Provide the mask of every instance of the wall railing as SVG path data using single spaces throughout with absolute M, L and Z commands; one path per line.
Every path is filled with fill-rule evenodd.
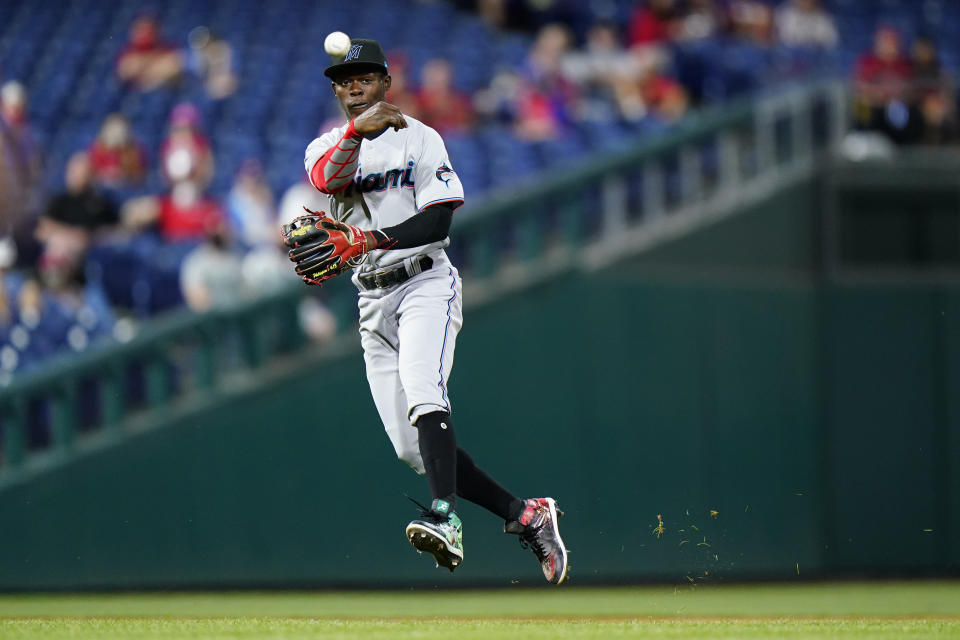
M 164 316 L 146 324 L 129 342 L 111 343 L 52 361 L 48 367 L 22 374 L 0 391 L 0 435 L 2 439 L 1 479 L 33 463 L 39 466 L 64 459 L 74 451 L 80 434 L 121 435 L 121 426 L 130 419 L 169 409 L 179 403 L 214 392 L 238 376 L 254 374 L 276 356 L 287 352 L 304 339 L 298 319 L 298 307 L 306 288 L 297 286 L 226 309 L 197 314 L 185 311 Z
M 540 278 L 549 278 L 559 270 L 574 268 L 596 269 L 722 216 L 729 215 L 792 182 L 810 176 L 823 153 L 836 147 L 848 128 L 848 96 L 846 84 L 839 80 L 825 80 L 786 89 L 782 86 L 770 95 L 745 99 L 695 113 L 665 133 L 643 139 L 624 152 L 588 158 L 573 169 L 536 177 L 533 183 L 498 194 L 455 215 L 451 253 L 463 272 L 474 279 L 474 300 L 506 289 L 525 286 Z

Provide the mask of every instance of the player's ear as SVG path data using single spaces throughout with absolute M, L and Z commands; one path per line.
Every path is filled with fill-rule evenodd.
M 384 85 L 385 90 L 389 90 L 391 87 L 392 82 L 392 78 L 389 74 L 385 74 L 383 79 Z

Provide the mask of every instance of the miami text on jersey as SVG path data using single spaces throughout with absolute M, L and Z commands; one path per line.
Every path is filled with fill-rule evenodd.
M 342 193 L 347 197 L 352 196 L 355 191 L 363 193 L 399 188 L 414 188 L 413 169 L 415 165 L 414 161 L 409 161 L 405 169 L 396 168 L 385 172 L 379 172 L 362 175 L 362 170 L 357 172 L 360 174 L 355 179 Z

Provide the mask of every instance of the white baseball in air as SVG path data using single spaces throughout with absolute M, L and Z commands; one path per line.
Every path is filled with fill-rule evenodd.
M 341 57 L 346 56 L 350 49 L 351 43 L 349 36 L 343 32 L 339 31 L 334 31 L 327 36 L 324 42 L 324 49 L 328 55 Z

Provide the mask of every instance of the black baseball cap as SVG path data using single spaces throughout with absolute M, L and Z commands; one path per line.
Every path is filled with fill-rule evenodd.
M 344 71 L 356 72 L 373 71 L 380 71 L 387 73 L 387 61 L 381 46 L 377 41 L 370 39 L 351 39 L 351 48 L 341 61 L 333 63 L 325 69 L 324 74 L 331 79 L 337 74 Z

